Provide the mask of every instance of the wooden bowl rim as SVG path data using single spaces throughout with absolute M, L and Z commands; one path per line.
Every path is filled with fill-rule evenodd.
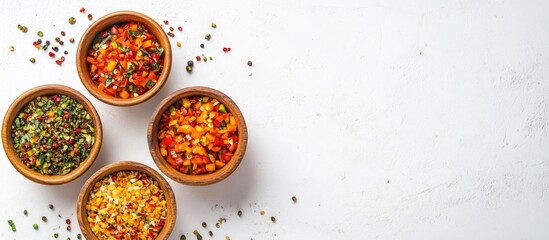
M 16 170 L 28 179 L 41 184 L 54 185 L 63 184 L 72 181 L 80 176 L 91 167 L 97 156 L 101 148 L 103 135 L 101 119 L 97 111 L 91 102 L 86 97 L 76 90 L 63 85 L 53 84 L 49 84 L 36 87 L 26 91 L 13 101 L 5 114 L 2 127 L 2 141 L 4 150 L 9 160 Z M 30 101 L 39 96 L 53 95 L 54 94 L 59 94 L 68 96 L 81 103 L 86 110 L 92 117 L 94 124 L 95 132 L 94 136 L 95 140 L 94 144 L 87 158 L 75 169 L 65 175 L 56 175 L 50 176 L 41 174 L 27 167 L 18 156 L 13 146 L 13 140 L 11 137 L 11 126 L 16 117 L 22 109 Z
M 86 204 L 93 186 L 96 182 L 113 173 L 121 171 L 138 171 L 147 175 L 157 181 L 160 187 L 164 192 L 165 198 L 167 202 L 168 210 L 165 224 L 156 239 L 168 239 L 175 226 L 177 215 L 177 207 L 176 198 L 170 185 L 162 175 L 147 165 L 133 161 L 119 161 L 103 167 L 93 174 L 83 185 L 77 199 L 77 204 L 76 206 L 78 223 L 83 235 L 84 235 L 85 239 L 100 239 L 90 230 L 89 223 L 87 220 Z
M 201 86 L 194 86 L 181 89 L 172 93 L 159 103 L 152 116 L 147 129 L 147 136 L 150 153 L 155 163 L 162 172 L 171 179 L 183 184 L 196 186 L 213 184 L 222 181 L 234 172 L 240 164 L 245 154 L 248 140 L 248 133 L 245 120 L 240 110 L 234 101 L 225 94 L 215 89 Z M 222 169 L 210 174 L 198 175 L 189 175 L 180 172 L 169 165 L 160 154 L 158 141 L 156 137 L 158 133 L 158 126 L 161 115 L 175 102 L 183 98 L 198 95 L 203 96 L 203 95 L 212 97 L 218 100 L 225 105 L 228 109 L 236 118 L 239 134 L 239 144 L 232 159 Z
M 105 103 L 116 106 L 131 106 L 139 104 L 146 101 L 156 95 L 164 85 L 168 78 L 170 73 L 172 62 L 172 54 L 171 45 L 167 35 L 161 26 L 154 20 L 145 14 L 133 11 L 118 11 L 106 15 L 100 18 L 89 26 L 84 33 L 77 48 L 76 61 L 77 72 L 81 81 L 87 90 L 95 97 L 99 100 Z M 89 76 L 89 68 L 86 60 L 87 54 L 96 35 L 107 28 L 115 24 L 130 21 L 135 21 L 144 24 L 152 34 L 156 36 L 161 46 L 164 50 L 164 58 L 163 69 L 155 86 L 144 94 L 134 98 L 123 99 L 110 96 L 103 92 L 98 91 L 96 86 L 91 80 Z

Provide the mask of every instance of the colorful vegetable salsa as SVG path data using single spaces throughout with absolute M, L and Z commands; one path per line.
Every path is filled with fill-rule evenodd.
M 163 55 L 164 50 L 160 45 L 157 39 L 143 24 L 135 22 L 130 22 L 115 25 L 97 35 L 89 52 L 87 59 L 92 80 L 99 90 L 111 96 L 126 99 L 140 96 L 155 86 L 162 70 L 164 56 Z
M 122 171 L 106 176 L 95 184 L 86 203 L 87 219 L 94 234 L 101 239 L 155 239 L 165 224 L 167 213 L 167 204 L 164 193 L 155 180 L 142 173 L 134 171 Z
M 64 175 L 75 169 L 87 158 L 94 143 L 94 133 L 95 131 L 93 121 L 89 114 L 79 102 L 67 96 L 61 95 L 51 95 L 38 97 L 29 102 L 21 111 L 14 121 L 11 127 L 12 131 L 11 135 L 14 143 L 14 147 L 19 157 L 25 165 L 35 171 L 45 175 Z
M 211 173 L 225 166 L 232 158 L 238 144 L 238 131 L 235 117 L 231 114 L 223 104 L 216 99 L 206 96 L 195 96 L 188 98 L 184 98 L 173 105 L 162 116 L 160 120 L 158 137 L 161 154 L 170 165 L 181 172 L 192 175 L 205 174 Z

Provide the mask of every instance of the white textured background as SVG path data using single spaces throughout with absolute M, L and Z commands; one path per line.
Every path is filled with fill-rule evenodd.
M 135 160 L 156 168 L 149 154 L 146 139 L 146 126 L 153 110 L 161 99 L 177 89 L 194 85 L 210 86 L 225 92 L 239 104 L 249 127 L 249 143 L 246 157 L 237 171 L 222 183 L 206 187 L 189 187 L 170 181 L 177 197 L 178 219 L 171 240 L 198 228 L 206 236 L 199 223 L 208 222 L 216 240 L 228 235 L 235 239 L 549 239 L 549 26 L 549 2 L 544 0 L 428 1 L 328 1 L 224 1 L 2 1 L 0 9 L 0 89 L 2 118 L 12 100 L 31 87 L 49 83 L 65 84 L 80 91 L 93 102 L 101 115 L 105 132 L 102 152 L 90 170 L 74 182 L 61 186 L 45 186 L 33 183 L 16 172 L 4 155 L 0 156 L 0 181 L 4 183 L 0 195 L 0 239 L 49 239 L 55 231 L 74 240 L 78 229 L 75 215 L 75 200 L 83 183 L 93 172 L 109 163 L 121 160 Z M 171 27 L 183 26 L 184 30 L 173 39 L 174 63 L 169 81 L 158 95 L 144 104 L 127 108 L 109 106 L 93 98 L 79 81 L 74 64 L 76 45 L 68 43 L 69 35 L 78 39 L 91 22 L 78 10 L 83 6 L 96 18 L 116 10 L 130 9 L 148 14 L 159 22 L 168 18 Z M 51 40 L 62 30 L 66 31 L 65 48 L 71 53 L 61 68 L 31 45 L 39 29 Z M 191 76 L 184 71 L 186 61 L 201 53 L 213 56 L 213 62 L 197 63 Z M 44 214 L 51 219 L 36 232 L 30 227 Z M 73 230 L 69 235 L 61 223 L 67 215 L 73 220 Z M 199 47 L 206 32 L 214 36 L 203 51 Z M 229 220 L 219 230 L 212 226 L 220 216 Z M 9 217 L 15 221 L 19 231 L 12 233 L 6 221 Z M 24 35 L 17 28 L 18 23 L 26 25 L 30 31 Z M 78 19 L 73 27 L 66 22 L 71 15 Z M 278 219 L 276 225 L 268 221 L 272 214 Z M 233 50 L 227 55 L 220 50 L 230 46 Z M 46 207 L 49 202 L 57 206 L 53 212 Z M 242 219 L 235 215 L 240 208 L 245 213 Z M 292 194 L 298 197 L 297 205 L 290 201 Z M 22 209 L 29 209 L 29 217 L 22 216 Z M 29 57 L 37 58 L 37 64 L 29 64 Z M 217 22 L 218 29 L 209 28 L 211 22 Z M 255 62 L 251 69 L 245 64 L 248 60 Z M 183 43 L 182 49 L 175 46 L 176 40 Z M 267 212 L 264 217 L 257 214 L 261 209 Z M 12 44 L 16 52 L 7 51 Z

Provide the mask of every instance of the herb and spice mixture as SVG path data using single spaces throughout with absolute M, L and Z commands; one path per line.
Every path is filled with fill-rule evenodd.
M 227 109 L 224 104 L 213 98 L 206 96 L 194 96 L 189 98 L 184 98 L 173 105 L 163 114 L 160 120 L 158 137 L 161 154 L 172 167 L 184 173 L 192 175 L 205 174 L 211 173 L 222 168 L 231 160 L 239 142 L 237 123 L 235 118 Z
M 94 185 L 89 198 L 86 204 L 87 219 L 94 234 L 101 239 L 155 239 L 165 224 L 167 213 L 167 204 L 164 193 L 155 180 L 142 173 L 134 171 L 121 171 L 105 177 Z
M 93 121 L 90 115 L 79 102 L 65 95 L 50 95 L 38 97 L 29 102 L 16 117 L 11 127 L 12 131 L 11 135 L 14 143 L 14 147 L 19 157 L 25 165 L 35 171 L 45 175 L 64 175 L 77 168 L 88 156 L 95 141 L 94 134 L 95 131 Z
M 89 73 L 92 80 L 97 86 L 98 90 L 102 91 L 111 96 L 124 99 L 138 97 L 154 87 L 157 82 L 162 70 L 164 57 L 163 54 L 164 50 L 160 45 L 159 41 L 143 24 L 135 22 L 126 22 L 128 23 L 116 24 L 97 35 L 90 48 L 87 60 L 89 64 Z

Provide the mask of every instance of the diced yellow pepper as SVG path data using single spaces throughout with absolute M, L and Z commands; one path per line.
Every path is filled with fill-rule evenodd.
M 112 72 L 115 68 L 117 64 L 117 62 L 116 61 L 112 61 L 112 60 L 108 63 L 107 68 L 107 70 L 110 72 Z

